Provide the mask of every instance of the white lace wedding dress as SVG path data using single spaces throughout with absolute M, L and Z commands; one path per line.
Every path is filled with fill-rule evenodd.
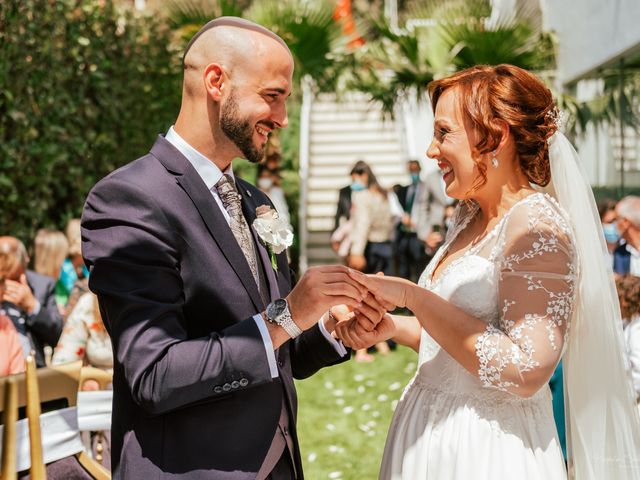
M 459 232 L 465 228 L 479 209 L 474 203 L 460 205 L 444 245 L 422 275 L 420 285 L 457 305 L 462 309 L 487 323 L 487 328 L 475 344 L 480 369 L 470 373 L 451 357 L 423 330 L 421 340 L 417 373 L 406 388 L 394 414 L 384 452 L 380 478 L 409 480 L 486 479 L 550 480 L 566 478 L 565 466 L 555 427 L 549 388 L 545 386 L 533 392 L 527 381 L 550 377 L 562 354 L 568 335 L 577 275 L 571 229 L 565 215 L 553 198 L 536 192 L 515 204 L 495 227 L 477 244 L 440 271 L 437 278 L 432 278 L 434 269 Z

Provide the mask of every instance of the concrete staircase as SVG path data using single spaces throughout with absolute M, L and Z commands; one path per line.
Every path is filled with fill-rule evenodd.
M 350 182 L 349 173 L 354 163 L 360 159 L 368 162 L 383 188 L 390 188 L 395 184 L 407 184 L 406 162 L 407 157 L 401 130 L 395 120 L 383 119 L 382 112 L 363 94 L 351 93 L 338 99 L 335 94 L 321 94 L 315 97 L 307 91 L 303 106 L 301 129 L 301 174 L 302 178 L 301 219 L 301 269 L 305 270 L 309 266 L 341 262 L 330 248 L 330 234 L 333 227 L 339 189 Z

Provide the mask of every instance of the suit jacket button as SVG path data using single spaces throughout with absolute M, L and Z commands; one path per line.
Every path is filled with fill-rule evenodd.
M 234 390 L 235 389 L 239 388 L 240 385 L 239 382 L 234 380 L 235 381 L 232 381 L 231 386 Z
M 248 380 L 246 378 L 242 378 L 239 383 L 241 385 L 239 386 L 245 387 L 249 384 Z
M 277 362 L 279 367 L 281 367 L 282 368 L 284 364 L 283 360 L 279 358 Z
M 214 390 L 214 393 L 222 393 L 222 388 L 219 386 L 215 386 L 213 390 Z
M 231 389 L 231 385 L 229 383 L 225 383 L 222 388 L 224 392 L 229 392 Z

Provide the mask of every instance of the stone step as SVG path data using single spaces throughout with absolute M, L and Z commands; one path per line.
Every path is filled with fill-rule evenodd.
M 309 232 L 320 231 L 324 231 L 331 230 L 334 225 L 334 220 L 333 215 L 331 218 L 327 217 L 317 218 L 313 218 L 307 217 L 307 229 Z
M 392 155 L 397 153 L 397 142 L 385 141 L 372 141 L 359 143 L 355 142 L 349 143 L 319 142 L 313 141 L 310 145 L 310 153 L 312 157 L 316 155 L 327 155 L 334 154 L 339 155 L 348 154 L 361 155 L 363 151 L 367 153 L 384 154 Z
M 344 184 L 344 180 L 338 183 L 334 177 L 310 176 L 308 183 L 309 191 L 318 190 L 325 190 L 338 189 Z M 401 185 L 406 184 L 406 176 L 403 174 L 375 174 L 381 186 L 388 189 L 397 184 Z M 346 173 L 344 178 L 348 180 L 348 176 Z

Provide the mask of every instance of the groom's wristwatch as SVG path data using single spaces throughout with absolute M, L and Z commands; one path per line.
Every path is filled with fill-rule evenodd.
M 296 324 L 292 318 L 287 300 L 282 298 L 280 298 L 267 305 L 265 313 L 266 320 L 271 323 L 278 325 L 283 328 L 290 337 L 295 338 L 304 332 L 300 329 Z

